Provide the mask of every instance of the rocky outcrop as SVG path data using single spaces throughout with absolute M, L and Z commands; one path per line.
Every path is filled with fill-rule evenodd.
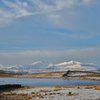
M 23 87 L 19 84 L 14 84 L 10 85 L 12 84 L 9 84 L 5 85 L 0 85 L 0 92 L 8 91 L 20 88 Z

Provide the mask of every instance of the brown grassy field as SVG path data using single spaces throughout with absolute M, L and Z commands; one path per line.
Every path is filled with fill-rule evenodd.
M 3 77 L 8 77 L 17 78 L 15 77 L 20 78 L 62 78 L 75 79 L 79 79 L 94 80 L 99 80 L 100 82 L 100 73 L 97 73 L 85 71 L 70 71 L 67 75 L 65 70 L 65 72 L 60 71 L 62 72 L 46 72 L 40 73 L 26 74 L 21 74 L 9 72 L 0 72 L 0 77 L 3 78 L 1 77 L 5 78 Z

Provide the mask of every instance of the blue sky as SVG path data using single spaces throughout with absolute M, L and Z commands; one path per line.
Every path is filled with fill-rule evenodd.
M 1 0 L 0 3 L 0 63 L 3 64 L 24 64 L 34 62 L 40 60 L 46 62 L 54 63 L 59 62 L 73 60 L 75 60 L 83 62 L 90 62 L 100 64 L 100 60 L 99 62 L 100 56 L 100 0 Z

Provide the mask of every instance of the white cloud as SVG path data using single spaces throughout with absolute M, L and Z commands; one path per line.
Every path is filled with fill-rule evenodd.
M 3 24 L 4 24 L 15 19 L 18 18 L 25 16 L 35 15 L 40 14 L 48 14 L 48 17 L 50 13 L 50 16 L 52 12 L 52 14 L 57 11 L 64 10 L 68 11 L 68 10 L 73 8 L 74 9 L 73 7 L 79 6 L 81 4 L 85 5 L 89 4 L 88 5 L 93 1 L 96 1 L 94 0 L 51 0 L 49 1 L 53 3 L 51 4 L 46 4 L 48 3 L 41 1 L 43 0 L 32 0 L 28 1 L 24 0 L 26 1 L 17 0 L 13 2 L 9 0 L 2 0 L 3 4 L 5 5 L 4 8 L 5 9 L 0 9 L 0 16 L 4 16 L 2 17 L 0 17 L 0 23 Z M 53 19 L 52 16 L 54 16 L 58 18 L 58 15 L 55 15 L 55 14 L 50 17 Z

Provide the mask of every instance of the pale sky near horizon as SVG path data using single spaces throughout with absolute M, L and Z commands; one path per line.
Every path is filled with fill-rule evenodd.
M 37 61 L 44 61 L 45 63 L 49 62 L 50 63 L 55 63 L 72 60 L 83 62 L 88 62 L 93 63 L 100 64 L 100 0 L 0 0 L 0 64 L 26 64 Z

